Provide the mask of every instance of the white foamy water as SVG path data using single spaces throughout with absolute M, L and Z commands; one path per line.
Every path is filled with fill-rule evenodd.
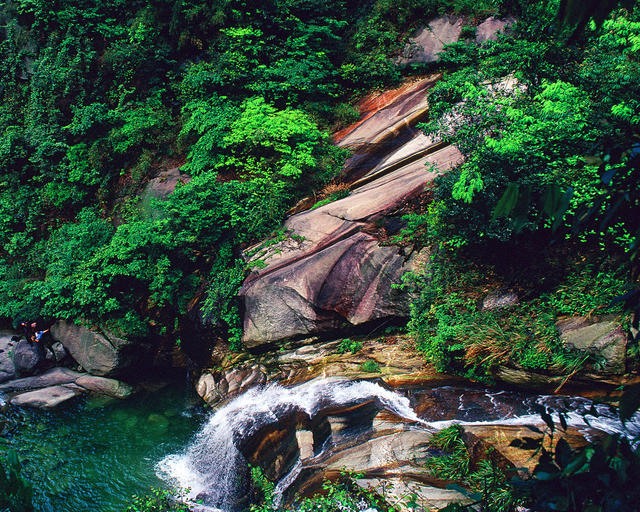
M 336 379 L 319 379 L 297 386 L 288 388 L 275 384 L 254 388 L 239 396 L 213 414 L 184 453 L 168 456 L 159 463 L 159 474 L 169 478 L 178 486 L 191 489 L 190 498 L 198 496 L 207 506 L 224 510 L 231 510 L 244 484 L 240 480 L 246 469 L 246 461 L 236 445 L 237 439 L 246 438 L 267 424 L 275 423 L 288 412 L 302 411 L 311 419 L 320 409 L 353 405 L 374 399 L 384 408 L 409 421 L 422 422 L 412 409 L 408 398 L 369 381 L 348 381 Z
M 477 389 L 468 398 L 464 389 L 460 389 L 458 419 L 426 422 L 416 415 L 408 398 L 370 381 L 350 381 L 338 379 L 319 379 L 289 388 L 276 384 L 252 388 L 212 414 L 209 419 L 184 452 L 168 456 L 158 464 L 159 474 L 181 488 L 191 488 L 190 499 L 199 498 L 205 505 L 198 505 L 195 510 L 206 512 L 213 511 L 227 512 L 237 508 L 238 501 L 246 492 L 247 462 L 236 444 L 249 439 L 266 426 L 280 423 L 302 413 L 311 419 L 321 411 L 360 404 L 374 399 L 378 406 L 422 427 L 437 430 L 454 424 L 471 425 L 539 425 L 542 421 L 538 409 L 544 407 L 566 411 L 567 424 L 579 429 L 588 440 L 593 429 L 612 434 L 621 434 L 632 440 L 640 434 L 640 414 L 636 414 L 625 426 L 619 419 L 616 410 L 606 405 L 598 405 L 584 398 L 549 396 L 530 396 L 525 399 L 502 392 L 485 392 L 480 395 L 489 399 L 491 410 L 505 412 L 504 416 L 463 420 L 466 411 L 479 399 Z M 275 496 L 277 501 L 281 501 L 283 494 L 299 475 L 302 465 L 298 460 L 284 477 L 276 484 Z M 488 410 L 484 413 L 490 417 L 492 412 Z

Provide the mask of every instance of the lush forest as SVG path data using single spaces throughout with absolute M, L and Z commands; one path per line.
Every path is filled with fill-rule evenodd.
M 330 144 L 329 133 L 359 117 L 351 102 L 365 91 L 398 83 L 402 75 L 393 61 L 409 28 L 437 12 L 492 13 L 499 9 L 491 2 L 366 2 L 272 1 L 257 6 L 242 2 L 9 2 L 1 4 L 1 168 L 2 254 L 0 260 L 1 316 L 13 323 L 25 318 L 64 319 L 102 325 L 130 336 L 179 334 L 182 319 L 194 302 L 207 321 L 238 340 L 239 320 L 234 296 L 247 269 L 240 255 L 241 249 L 273 232 L 296 200 L 337 176 L 345 155 Z M 175 166 L 191 178 L 164 202 L 142 193 L 148 179 Z
M 442 75 L 429 94 L 429 117 L 420 127 L 427 134 L 460 148 L 464 162 L 437 177 L 388 244 L 430 248 L 431 261 L 424 269 L 406 274 L 402 286 L 414 293 L 406 334 L 437 370 L 492 383 L 492 368 L 502 364 L 571 376 L 585 366 L 597 372 L 605 362 L 596 355 L 571 352 L 559 340 L 556 323 L 559 316 L 615 313 L 632 333 L 640 316 L 640 7 L 637 3 L 509 0 L 274 0 L 257 3 L 240 0 L 5 0 L 0 7 L 0 318 L 6 327 L 31 318 L 48 325 L 60 319 L 104 328 L 128 338 L 181 342 L 187 324 L 195 318 L 235 351 L 241 350 L 242 321 L 238 290 L 255 261 L 242 256 L 262 241 L 291 236 L 280 229 L 289 209 L 306 196 L 342 181 L 341 169 L 349 153 L 333 144 L 331 134 L 359 119 L 356 102 L 368 92 L 397 86 L 410 76 Z M 438 14 L 463 15 L 467 36 L 489 15 L 516 19 L 508 33 L 479 46 L 469 36 L 447 47 L 436 63 L 402 66 L 397 59 L 413 31 Z M 595 498 L 588 480 L 582 496 L 566 483 L 576 459 L 588 467 L 584 453 L 569 450 L 545 482 L 486 510 L 510 510 L 519 503 L 537 503 L 541 510 L 555 510 L 560 490 L 573 489 L 571 499 L 602 503 L 612 498 L 607 485 L 625 487 L 626 477 L 613 471 Z M 488 290 L 516 290 L 521 301 L 510 310 L 485 310 L 480 305 Z M 638 471 L 637 456 L 618 439 L 605 456 L 608 469 L 619 463 Z M 151 180 L 170 172 L 181 176 L 174 192 L 159 198 L 148 188 Z M 160 510 L 171 501 L 164 492 L 130 510 Z M 327 488 L 335 502 L 349 502 L 348 483 Z M 633 365 L 639 364 L 638 331 L 628 350 Z M 454 429 L 444 447 L 461 446 Z M 495 492 L 510 491 L 502 476 Z M 481 479 L 465 469 L 457 478 Z M 317 502 L 306 502 L 302 510 L 316 510 Z M 207 343 L 193 337 L 183 343 Z

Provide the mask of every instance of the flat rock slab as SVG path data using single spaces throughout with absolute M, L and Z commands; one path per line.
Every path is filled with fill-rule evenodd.
M 46 409 L 51 409 L 61 404 L 82 394 L 84 392 L 79 388 L 74 386 L 64 385 L 58 385 L 44 388 L 19 394 L 13 397 L 9 402 L 15 406 L 22 406 Z
M 619 375 L 625 373 L 626 367 L 626 350 L 628 338 L 617 319 L 604 318 L 599 321 L 593 322 L 583 317 L 572 317 L 567 319 L 559 321 L 557 325 L 561 340 L 566 348 L 590 353 L 604 358 L 603 373 Z
M 123 382 L 113 379 L 89 375 L 82 375 L 74 382 L 79 386 L 87 390 L 112 397 L 117 398 L 128 398 L 133 392 L 133 387 Z
M 74 383 L 76 379 L 84 374 L 64 368 L 54 368 L 38 376 L 28 377 L 13 380 L 0 385 L 0 392 L 5 393 L 10 393 L 32 389 L 36 389 L 59 385 Z
M 459 17 L 449 16 L 442 16 L 434 19 L 425 27 L 417 32 L 415 36 L 411 38 L 401 57 L 397 62 L 402 65 L 436 62 L 445 45 L 453 43 L 459 39 L 463 24 L 463 19 Z

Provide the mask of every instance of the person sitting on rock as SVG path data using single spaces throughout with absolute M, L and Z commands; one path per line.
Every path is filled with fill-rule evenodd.
M 45 333 L 49 332 L 49 329 L 45 329 L 47 330 L 42 330 L 35 333 L 34 337 L 34 341 L 37 343 L 41 342 L 42 338 Z
M 28 341 L 34 341 L 35 331 L 37 326 L 36 322 L 21 322 L 20 327 L 22 328 L 24 337 Z

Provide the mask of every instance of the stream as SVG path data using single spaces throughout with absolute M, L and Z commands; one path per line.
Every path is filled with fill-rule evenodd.
M 162 487 L 166 484 L 157 475 L 156 463 L 170 453 L 183 448 L 205 419 L 203 409 L 198 403 L 198 399 L 183 381 L 169 385 L 158 391 L 141 392 L 124 401 L 97 396 L 79 400 L 51 411 L 21 409 L 6 411 L 8 418 L 4 433 L 0 434 L 0 453 L 8 448 L 16 450 L 23 464 L 24 475 L 34 484 L 36 512 L 122 512 L 134 494 L 146 494 L 151 487 Z
M 540 424 L 540 406 L 567 412 L 568 422 L 589 437 L 593 432 L 601 431 L 632 436 L 640 434 L 640 418 L 637 414 L 624 428 L 617 418 L 615 410 L 607 405 L 596 404 L 597 416 L 589 416 L 593 402 L 585 398 L 535 395 L 520 392 L 449 386 L 391 390 L 375 382 L 334 379 L 319 379 L 289 388 L 274 384 L 251 389 L 214 412 L 206 412 L 183 383 L 152 392 L 143 392 L 123 401 L 92 397 L 49 412 L 24 409 L 13 412 L 9 431 L 0 435 L 0 449 L 11 448 L 18 450 L 26 475 L 36 486 L 36 510 L 44 512 L 122 512 L 133 494 L 147 493 L 150 488 L 171 485 L 191 489 L 190 498 L 200 503 L 197 510 L 236 511 L 247 505 L 248 478 L 247 461 L 258 450 L 266 451 L 271 464 L 276 456 L 283 458 L 278 471 L 277 498 L 282 499 L 289 486 L 294 486 L 303 466 L 296 439 L 297 431 L 304 430 L 313 434 L 313 463 L 321 462 L 334 453 L 340 443 L 354 446 L 371 438 L 381 411 L 391 415 L 411 430 L 435 431 L 456 422 L 471 424 Z M 280 444 L 262 445 L 273 438 Z M 339 432 L 335 430 L 337 417 L 342 428 Z
M 317 379 L 289 389 L 277 384 L 253 388 L 213 413 L 185 449 L 165 457 L 158 464 L 159 472 L 179 487 L 191 489 L 190 497 L 200 503 L 198 511 L 235 511 L 245 507 L 248 487 L 247 457 L 275 434 L 281 437 L 282 430 L 308 429 L 313 433 L 314 444 L 313 463 L 321 462 L 323 458 L 336 453 L 331 449 L 341 442 L 351 446 L 369 438 L 374 428 L 376 412 L 385 411 L 406 422 L 411 429 L 435 431 L 456 423 L 475 425 L 504 424 L 508 425 L 541 424 L 539 410 L 544 407 L 566 413 L 567 423 L 589 438 L 597 432 L 617 433 L 632 437 L 640 436 L 640 414 L 623 426 L 614 408 L 578 397 L 535 395 L 518 392 L 446 386 L 426 389 L 407 389 L 398 393 L 371 381 L 353 381 L 337 379 Z M 297 452 L 290 456 L 276 486 L 276 502 L 280 502 L 288 487 L 294 483 L 303 465 Z M 322 433 L 322 419 L 337 418 L 348 426 L 338 433 Z M 291 450 L 284 442 L 279 447 L 283 455 Z M 267 453 L 267 460 L 274 459 Z M 370 407 L 357 408 L 364 404 Z

